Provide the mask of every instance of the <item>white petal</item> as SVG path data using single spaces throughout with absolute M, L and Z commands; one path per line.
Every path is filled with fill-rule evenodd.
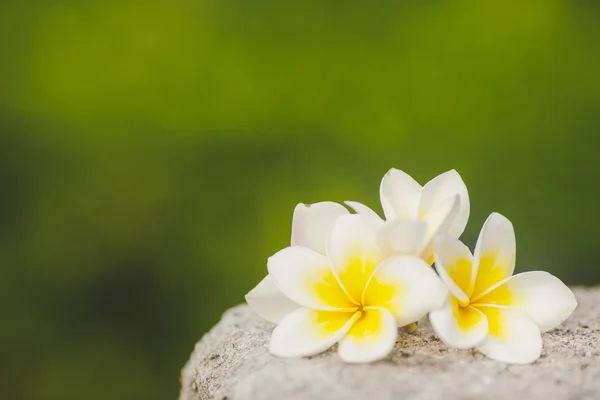
M 446 235 L 439 235 L 434 242 L 435 266 L 438 273 L 446 285 L 457 298 L 464 302 L 468 300 L 473 290 L 476 274 L 473 267 L 473 257 L 469 249 L 459 240 Z
M 436 260 L 435 264 L 435 269 L 438 273 L 439 277 L 444 284 L 446 288 L 450 293 L 454 297 L 455 297 L 461 306 L 465 306 L 469 304 L 469 297 L 465 293 L 455 282 L 450 276 L 446 268 L 437 261 Z
M 325 254 L 327 236 L 335 220 L 341 215 L 349 214 L 348 210 L 340 204 L 333 202 L 321 202 L 312 204 L 298 204 L 294 210 L 292 226 L 291 246 L 300 246 L 309 248 L 321 254 Z
M 422 219 L 428 223 L 428 232 L 431 238 L 437 233 L 440 232 L 448 234 L 448 230 L 460 209 L 460 198 L 458 195 L 454 195 L 447 198 L 436 206 L 430 209 L 427 213 L 422 215 Z
M 269 350 L 272 354 L 282 357 L 297 357 L 308 356 L 320 353 L 326 350 L 341 339 L 348 331 L 356 320 L 360 317 L 360 313 L 345 313 L 325 311 L 317 311 L 305 308 L 300 308 L 283 318 L 274 330 L 272 334 Z
M 295 246 L 283 249 L 268 259 L 267 267 L 270 275 L 275 281 L 277 286 L 288 298 L 302 306 L 319 310 L 338 310 L 353 311 L 356 307 L 350 301 L 339 284 L 329 264 L 327 257 L 307 248 Z
M 385 258 L 394 255 L 413 255 L 417 256 L 421 254 L 427 241 L 427 225 L 424 221 L 407 219 L 399 217 L 389 221 L 386 221 L 378 231 L 377 236 L 378 243 Z
M 410 176 L 404 172 L 397 169 L 391 168 L 383 178 L 380 187 L 380 195 L 382 206 L 387 220 L 397 217 L 402 217 L 411 219 L 415 219 L 417 215 L 421 193 L 421 185 Z
M 376 231 L 361 214 L 353 214 L 339 217 L 334 224 L 328 238 L 327 253 L 334 271 L 343 287 L 356 304 L 359 304 L 362 293 L 370 277 L 381 259 L 381 253 L 376 241 Z
M 377 213 L 367 206 L 359 202 L 353 201 L 345 201 L 345 204 L 352 208 L 356 213 L 360 214 L 368 220 L 375 228 L 379 228 L 384 222 L 384 221 Z
M 466 226 L 470 212 L 470 202 L 467 188 L 457 171 L 451 170 L 436 177 L 427 183 L 423 188 L 419 208 L 419 214 L 424 216 L 440 205 L 449 197 L 457 195 L 460 197 L 460 207 L 455 218 L 454 217 L 447 229 L 447 233 L 454 238 L 458 238 L 463 232 Z
M 377 269 L 373 275 L 363 295 L 363 305 L 387 308 L 394 315 L 399 326 L 404 326 L 419 320 L 428 313 L 441 307 L 448 296 L 448 292 L 432 268 L 420 258 L 412 256 L 395 256 L 384 261 Z
M 428 232 L 429 242 L 426 246 L 422 256 L 423 259 L 433 262 L 434 261 L 429 259 L 432 258 L 433 252 L 433 241 L 438 234 L 447 233 L 450 226 L 460 209 L 460 197 L 457 195 L 449 197 L 422 217 L 422 220 L 428 224 Z
M 485 339 L 488 333 L 488 325 L 487 318 L 480 311 L 473 307 L 468 306 L 464 307 L 460 307 L 457 299 L 451 296 L 442 309 L 433 311 L 428 315 L 433 329 L 439 338 L 448 346 L 460 349 L 467 349 L 475 347 Z
M 395 344 L 398 332 L 396 322 L 394 317 L 388 310 L 376 307 L 364 309 L 364 313 L 348 332 L 339 342 L 338 353 L 344 361 L 351 363 L 371 362 L 385 358 L 392 350 Z
M 250 307 L 262 317 L 270 322 L 276 323 L 280 321 L 284 316 L 297 309 L 299 305 L 293 302 L 278 289 L 271 277 L 267 275 L 262 281 L 245 296 L 246 301 Z
M 516 246 L 514 229 L 512 223 L 505 217 L 498 213 L 492 213 L 487 219 L 482 228 L 475 249 L 474 258 L 477 271 L 477 275 L 472 300 L 474 301 L 492 287 L 496 284 L 512 275 L 515 267 L 516 251 Z
M 541 353 L 542 347 L 542 341 L 540 331 L 535 322 L 522 311 L 514 308 L 478 307 L 487 317 L 489 329 L 488 337 L 481 343 L 477 347 L 478 350 L 487 356 L 498 361 L 515 364 L 524 364 L 531 363 L 538 359 Z
M 554 328 L 567 319 L 576 307 L 577 302 L 573 293 L 561 280 L 546 272 L 537 271 L 523 273 L 510 277 L 500 285 L 478 300 L 478 303 L 499 305 L 515 307 L 520 309 L 529 315 L 538 326 L 540 330 L 544 332 Z

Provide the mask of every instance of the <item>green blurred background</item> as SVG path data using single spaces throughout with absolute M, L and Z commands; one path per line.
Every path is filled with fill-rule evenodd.
M 197 340 L 265 274 L 265 258 L 288 244 L 292 211 L 297 202 L 360 200 L 380 210 L 377 185 L 390 166 L 406 170 L 422 183 L 445 170 L 456 168 L 469 186 L 472 204 L 470 224 L 463 238 L 471 247 L 487 214 L 498 210 L 513 220 L 518 236 L 518 270 L 545 269 L 572 285 L 600 283 L 598 232 L 600 167 L 598 163 L 600 116 L 600 1 L 428 2 L 421 4 L 310 1 L 289 6 L 276 1 L 197 0 L 109 1 L 3 1 L 0 7 L 0 315 L 0 397 L 4 399 L 172 399 L 177 397 L 179 372 Z

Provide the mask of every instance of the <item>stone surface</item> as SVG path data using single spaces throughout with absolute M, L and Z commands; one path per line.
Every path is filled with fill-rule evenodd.
M 240 305 L 227 311 L 220 322 L 198 342 L 190 359 L 182 371 L 180 400 L 214 399 L 219 400 L 303 400 L 320 399 L 337 400 L 368 399 L 372 400 L 405 399 L 415 400 L 436 399 L 559 399 L 600 399 L 600 289 L 574 289 L 580 305 L 571 317 L 557 329 L 543 335 L 544 349 L 541 358 L 534 364 L 523 366 L 506 365 L 489 359 L 474 351 L 459 351 L 448 348 L 436 338 L 425 321 L 414 335 L 401 332 L 393 353 L 385 360 L 370 364 L 354 365 L 344 364 L 333 350 L 314 357 L 297 359 L 282 359 L 269 355 L 267 348 L 273 325 L 262 320 L 247 305 Z

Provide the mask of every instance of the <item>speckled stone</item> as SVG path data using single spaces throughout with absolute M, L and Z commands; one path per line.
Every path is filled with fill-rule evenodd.
M 401 331 L 393 352 L 385 360 L 370 364 L 350 365 L 345 363 L 331 350 L 311 358 L 283 359 L 272 356 L 267 351 L 269 339 L 274 325 L 264 321 L 246 305 L 239 305 L 227 311 L 220 322 L 197 343 L 190 359 L 182 371 L 180 400 L 214 399 L 219 400 L 309 400 L 313 399 L 342 400 L 454 399 L 501 400 L 515 398 L 533 400 L 600 399 L 600 288 L 588 289 L 573 289 L 580 304 L 573 315 L 558 328 L 543 335 L 544 347 L 541 358 L 533 364 L 523 366 L 507 365 L 486 358 L 475 351 L 462 351 L 450 349 L 437 339 L 426 321 L 422 322 L 417 332 L 412 335 Z

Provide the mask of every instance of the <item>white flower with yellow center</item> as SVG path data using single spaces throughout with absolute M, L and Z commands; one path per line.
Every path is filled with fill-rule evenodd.
M 380 198 L 385 217 L 386 223 L 371 209 L 363 204 L 352 201 L 345 202 L 357 212 L 368 217 L 374 225 L 385 225 L 387 230 L 394 231 L 389 236 L 393 241 L 390 245 L 396 254 L 417 254 L 429 263 L 433 263 L 432 241 L 436 234 L 443 233 L 458 239 L 463 232 L 468 221 L 470 210 L 470 203 L 467 189 L 461 177 L 454 169 L 439 175 L 427 183 L 423 187 L 405 172 L 392 168 L 386 173 L 381 182 L 380 189 Z M 414 247 L 407 247 L 405 237 L 410 237 Z
M 577 303 L 572 291 L 557 278 L 545 272 L 537 271 L 514 275 L 516 247 L 514 230 L 510 221 L 500 214 L 494 213 L 489 216 L 480 233 L 473 256 L 467 247 L 457 240 L 449 237 L 437 237 L 434 246 L 437 271 L 450 293 L 449 299 L 443 308 L 432 312 L 429 317 L 433 328 L 442 341 L 451 347 L 466 349 L 476 347 L 480 352 L 493 359 L 508 363 L 524 364 L 533 362 L 540 357 L 542 346 L 541 333 L 554 328 L 564 321 L 576 307 Z
M 396 340 L 398 327 L 417 321 L 431 311 L 441 307 L 447 296 L 447 292 L 436 274 L 423 260 L 413 256 L 396 256 L 387 258 L 378 243 L 379 232 L 361 216 L 356 214 L 339 216 L 327 235 L 325 255 L 304 246 L 289 246 L 268 259 L 269 276 L 278 289 L 299 307 L 281 319 L 273 332 L 270 345 L 271 354 L 283 357 L 294 357 L 314 355 L 325 350 L 339 342 L 338 353 L 345 362 L 369 362 L 384 358 L 392 349 Z

